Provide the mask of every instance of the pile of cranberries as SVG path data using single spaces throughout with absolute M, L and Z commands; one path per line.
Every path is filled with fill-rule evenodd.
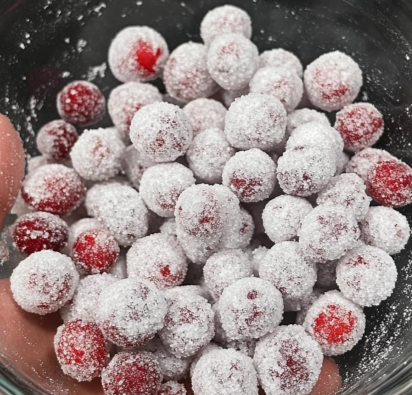
M 203 43 L 184 43 L 170 53 L 166 41 L 157 31 L 145 26 L 128 27 L 119 32 L 110 45 L 108 61 L 112 73 L 122 84 L 111 91 L 107 105 L 114 127 L 76 130 L 94 125 L 106 114 L 106 100 L 98 86 L 86 81 L 75 81 L 64 87 L 56 99 L 60 118 L 41 127 L 36 140 L 41 156 L 31 160 L 15 211 L 19 216 L 12 228 L 14 247 L 26 255 L 10 277 L 14 300 L 26 311 L 42 315 L 60 310 L 64 323 L 55 333 L 55 352 L 64 373 L 81 382 L 100 377 L 106 395 L 186 395 L 186 389 L 178 382 L 190 374 L 195 395 L 258 395 L 258 385 L 268 394 L 308 395 L 318 380 L 324 355 L 335 356 L 351 350 L 363 336 L 365 324 L 364 306 L 376 306 L 392 294 L 398 274 L 392 255 L 401 252 L 410 237 L 408 220 L 395 209 L 412 203 L 412 168 L 387 152 L 372 147 L 384 132 L 383 114 L 371 103 L 354 103 L 362 85 L 362 70 L 350 56 L 338 51 L 323 54 L 304 69 L 297 56 L 279 47 L 260 54 L 251 40 L 252 30 L 249 14 L 229 4 L 209 11 L 200 26 Z M 283 312 L 298 312 L 295 325 L 281 325 Z M 168 95 L 164 96 L 149 82 L 162 76 Z M 337 112 L 335 125 L 330 125 L 329 112 Z M 309 108 L 302 108 L 303 96 L 309 100 Z

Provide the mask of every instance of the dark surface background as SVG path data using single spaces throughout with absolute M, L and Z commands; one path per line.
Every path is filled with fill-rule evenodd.
M 111 89 L 118 84 L 108 68 L 106 61 L 109 42 L 121 28 L 131 25 L 148 25 L 159 31 L 166 39 L 171 50 L 187 40 L 200 41 L 199 30 L 200 21 L 208 10 L 226 2 L 222 0 L 141 0 L 0 0 L 0 111 L 9 116 L 22 136 L 28 153 L 35 154 L 34 137 L 37 130 L 45 123 L 58 117 L 55 104 L 56 93 L 67 83 L 76 79 L 87 79 L 97 84 L 107 96 Z M 278 0 L 229 0 L 230 4 L 238 5 L 250 13 L 253 23 L 253 39 L 260 51 L 280 47 L 293 51 L 306 65 L 324 52 L 340 50 L 350 54 L 360 65 L 364 73 L 364 85 L 358 99 L 374 103 L 385 115 L 386 131 L 378 145 L 412 165 L 412 34 L 412 1 L 347 0 Z M 348 386 L 362 378 L 364 387 L 373 386 L 379 376 L 374 374 L 384 365 L 388 373 L 401 364 L 400 359 L 409 352 L 410 326 L 412 314 L 411 289 L 411 260 L 412 242 L 405 251 L 395 257 L 400 273 L 397 288 L 392 297 L 379 307 L 366 309 L 367 327 L 365 338 L 351 352 L 337 359 Z M 400 210 L 412 221 L 412 209 L 408 207 Z M 111 126 L 107 115 L 98 126 Z M 359 385 L 350 389 L 348 393 L 358 393 Z M 154 81 L 156 85 L 162 88 L 161 81 Z

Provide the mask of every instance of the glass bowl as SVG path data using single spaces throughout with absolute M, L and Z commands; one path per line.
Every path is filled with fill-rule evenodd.
M 87 79 L 97 84 L 106 96 L 118 83 L 107 67 L 107 52 L 110 41 L 121 28 L 131 25 L 148 25 L 156 29 L 167 39 L 170 49 L 189 40 L 200 41 L 199 30 L 200 21 L 208 10 L 226 3 L 222 0 L 99 0 L 0 0 L 0 112 L 7 114 L 23 138 L 27 155 L 36 155 L 35 134 L 43 124 L 58 117 L 55 104 L 56 93 L 67 83 L 75 79 Z M 246 10 L 252 17 L 254 31 L 253 40 L 261 51 L 280 46 L 295 53 L 305 66 L 324 52 L 340 50 L 350 54 L 360 65 L 364 73 L 364 85 L 357 101 L 371 101 L 384 113 L 386 130 L 378 145 L 412 166 L 412 3 L 407 0 L 231 0 L 230 3 Z M 361 342 L 350 352 L 336 359 L 344 380 L 343 394 L 407 394 L 412 392 L 412 300 L 412 242 L 408 243 L 406 250 L 394 257 L 399 269 L 399 278 L 393 295 L 378 307 L 365 309 L 367 320 L 366 333 Z M 56 381 L 37 375 L 24 362 L 24 355 L 18 355 L 10 344 L 2 344 L 0 335 L 0 389 L 7 394 L 55 394 Z M 19 255 L 13 252 L 9 260 L 0 269 L 0 278 L 7 278 L 18 261 Z M 412 222 L 412 207 L 405 207 L 400 210 Z M 111 126 L 107 115 L 97 126 Z M 4 330 L 6 323 L 0 321 L 0 329 Z M 159 88 L 163 89 L 160 81 L 154 81 Z M 14 221 L 10 215 L 7 222 Z

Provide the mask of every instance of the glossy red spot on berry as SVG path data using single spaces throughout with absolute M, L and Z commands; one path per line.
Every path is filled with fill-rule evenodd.
M 140 40 L 137 44 L 135 54 L 136 61 L 141 68 L 150 73 L 154 73 L 156 72 L 155 68 L 157 61 L 160 56 L 162 52 L 160 48 L 155 49 L 146 42 Z
M 110 270 L 118 258 L 120 250 L 119 245 L 111 234 L 105 230 L 99 229 L 92 229 L 85 231 L 78 236 L 73 245 L 72 258 L 77 267 L 86 274 L 96 274 L 110 271 Z
M 313 329 L 317 337 L 321 338 L 330 344 L 341 344 L 347 341 L 353 332 L 357 323 L 357 318 L 353 315 L 351 311 L 348 311 L 337 305 L 328 305 L 325 312 L 320 313 L 313 323 Z

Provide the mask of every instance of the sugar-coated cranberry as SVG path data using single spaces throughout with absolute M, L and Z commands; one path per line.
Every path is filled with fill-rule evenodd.
M 276 328 L 274 332 L 259 341 L 256 347 L 256 351 L 254 357 L 254 364 L 258 373 L 262 387 L 267 394 L 285 394 L 304 395 L 309 394 L 319 378 L 323 361 L 323 355 L 320 346 L 307 334 L 302 326 L 298 325 L 289 325 Z
M 304 218 L 314 208 L 306 199 L 288 195 L 281 195 L 268 202 L 265 207 L 262 214 L 263 224 L 265 232 L 272 241 L 276 243 L 284 241 L 292 240 L 296 238 Z
M 214 300 L 218 300 L 225 288 L 242 278 L 249 277 L 252 275 L 252 266 L 247 254 L 239 250 L 223 250 L 211 256 L 207 261 L 203 269 L 205 283 L 208 288 L 210 293 Z
M 136 241 L 127 253 L 127 271 L 129 277 L 136 277 L 146 279 L 152 281 L 159 289 L 170 288 L 180 285 L 184 280 L 187 270 L 187 259 L 181 247 L 176 241 L 161 234 L 153 234 Z
M 200 98 L 190 102 L 184 106 L 183 110 L 188 118 L 192 128 L 194 137 L 203 131 L 210 129 L 217 128 L 223 131 L 225 122 L 225 118 L 227 110 L 221 103 L 212 99 Z
M 11 291 L 16 302 L 25 310 L 31 313 L 43 315 L 57 311 L 71 299 L 79 282 L 79 275 L 71 259 L 64 255 L 54 251 L 48 250 L 43 250 L 32 254 L 28 257 L 20 262 L 13 272 L 10 279 Z
M 27 255 L 43 250 L 48 250 L 61 251 L 66 245 L 68 241 L 69 230 L 66 222 L 57 216 L 49 213 L 41 212 L 24 214 L 16 220 L 16 222 L 13 226 L 12 235 L 14 244 L 17 248 L 20 251 Z
M 207 49 L 205 45 L 199 43 L 187 42 L 177 47 L 171 54 L 165 66 L 163 76 L 164 83 L 167 91 L 170 96 L 178 101 L 186 103 L 195 99 L 208 97 L 212 95 L 218 90 L 218 86 L 209 73 L 207 65 Z
M 225 5 L 223 6 L 217 7 L 207 13 L 201 22 L 200 31 L 201 37 L 207 46 L 210 44 L 216 36 L 226 33 L 236 33 L 242 35 L 248 39 L 250 39 L 252 34 L 251 20 L 249 15 L 243 10 L 232 5 Z
M 108 111 L 114 125 L 120 132 L 124 136 L 128 138 L 131 122 L 136 112 L 140 110 L 144 106 L 156 102 L 162 101 L 162 96 L 156 87 L 150 84 L 146 84 L 132 81 L 114 88 L 111 92 L 108 101 Z
M 222 177 L 223 185 L 227 186 L 234 192 L 241 202 L 254 202 L 261 201 L 268 198 L 273 191 L 276 183 L 276 165 L 269 155 L 257 148 L 254 148 L 246 151 L 240 151 L 227 161 L 223 169 Z
M 74 170 L 62 165 L 56 164 L 49 164 L 41 167 L 33 172 L 28 174 L 22 184 L 22 196 L 24 200 L 28 205 L 36 210 L 48 212 L 53 214 L 62 215 L 71 212 L 79 206 L 84 198 L 85 194 L 85 188 L 79 176 Z
M 245 150 L 253 148 L 258 148 L 267 151 L 272 150 L 275 146 L 281 142 L 285 134 L 287 116 L 285 108 L 278 99 L 271 95 L 255 94 L 248 94 L 237 99 L 230 107 L 226 116 L 224 131 L 230 144 L 235 148 Z
M 108 129 L 99 128 L 97 129 L 85 130 L 73 147 L 70 156 L 72 160 L 73 167 L 78 173 L 82 177 L 87 180 L 98 181 L 108 180 L 116 175 L 121 169 L 121 163 L 126 147 L 119 137 L 114 134 Z
M 184 166 L 178 163 L 165 163 L 158 164 L 149 168 L 144 172 L 140 182 L 140 187 L 139 191 L 141 196 L 148 207 L 158 215 L 162 217 L 173 217 L 177 200 L 182 192 L 186 189 L 195 184 L 195 179 L 191 170 Z
M 106 102 L 102 93 L 98 87 L 92 83 L 87 81 L 74 81 L 64 87 L 57 97 L 57 108 L 59 113 L 63 120 L 76 126 L 82 127 L 94 124 L 101 120 L 105 114 L 106 108 Z
M 291 135 L 296 128 L 306 123 L 311 122 L 316 122 L 324 124 L 326 126 L 330 126 L 330 123 L 326 115 L 322 113 L 312 109 L 302 108 L 303 109 L 298 109 L 288 114 L 287 124 L 287 128 L 286 130 L 288 135 Z
M 96 307 L 99 296 L 102 290 L 118 280 L 115 276 L 105 273 L 100 274 L 88 275 L 81 279 L 71 301 L 60 309 L 60 315 L 65 323 L 79 319 L 90 322 L 96 322 Z
M 77 237 L 73 245 L 72 258 L 79 271 L 85 274 L 92 274 L 105 273 L 109 272 L 119 256 L 120 250 L 119 246 L 115 239 L 108 231 L 101 229 L 91 229 L 83 232 Z
M 372 148 L 366 148 L 356 153 L 351 159 L 350 159 L 345 168 L 345 172 L 350 173 L 355 173 L 366 183 L 369 170 L 377 164 L 382 161 L 390 160 L 395 159 L 391 154 L 384 150 Z
M 371 168 L 368 174 L 366 183 L 368 192 L 372 199 L 384 206 L 396 208 L 406 206 L 412 202 L 412 169 L 406 164 L 396 159 L 388 160 L 387 161 L 379 162 Z
M 167 299 L 168 303 L 168 311 L 165 318 L 164 326 L 159 332 L 159 336 L 168 351 L 177 357 L 189 357 L 195 355 L 199 350 L 210 342 L 214 335 L 214 314 L 210 305 L 206 299 L 200 296 L 189 293 L 179 295 L 175 295 Z
M 361 238 L 366 244 L 378 247 L 386 252 L 390 255 L 396 254 L 403 250 L 410 237 L 410 227 L 407 218 L 402 214 L 392 208 L 379 206 L 377 207 L 370 207 L 361 225 Z
M 79 320 L 75 320 L 67 323 L 59 327 L 55 336 L 54 343 L 55 352 L 63 373 L 73 378 L 78 381 L 90 381 L 94 378 L 100 376 L 103 368 L 108 364 L 109 358 L 108 347 L 101 331 L 95 323 Z
M 158 361 L 148 352 L 141 351 L 137 352 L 121 352 L 115 355 L 108 365 L 102 372 L 102 386 L 106 395 L 156 395 L 161 385 L 163 379 Z
M 183 384 L 178 383 L 174 381 L 170 381 L 161 385 L 161 386 L 156 395 L 185 395 L 188 393 L 187 392 Z
M 299 234 L 299 242 L 302 254 L 308 259 L 314 262 L 323 262 L 341 258 L 347 251 L 354 247 L 360 235 L 360 231 L 356 220 L 352 212 L 341 206 L 337 205 L 322 205 L 315 208 L 303 219 Z
M 277 48 L 275 49 L 267 50 L 261 53 L 259 57 L 260 61 L 260 67 L 282 67 L 295 72 L 299 77 L 303 77 L 303 67 L 299 59 L 292 53 L 288 51 L 281 48 Z
M 304 79 L 306 92 L 311 103 L 322 110 L 329 111 L 336 111 L 353 102 L 357 96 L 362 85 L 362 73 L 357 63 L 349 56 L 339 51 L 335 51 L 322 55 L 307 66 L 304 75 Z
M 248 277 L 239 280 L 225 288 L 218 302 L 218 307 L 223 328 L 230 340 L 240 340 L 257 339 L 273 331 L 276 326 L 281 323 L 283 312 L 283 303 L 282 296 L 278 289 L 269 282 L 260 278 Z
M 250 40 L 241 35 L 232 33 L 227 33 L 218 36 L 211 42 L 207 56 L 207 67 L 212 78 L 223 88 L 229 90 L 237 90 L 246 88 L 258 67 L 259 61 L 258 49 Z
M 102 226 L 98 220 L 94 218 L 90 218 L 86 217 L 87 218 L 82 218 L 72 223 L 69 229 L 69 235 L 68 246 L 70 251 L 72 250 L 73 244 L 76 239 L 83 231 L 91 229 L 100 229 L 103 227 Z
M 235 149 L 231 147 L 224 133 L 220 130 L 215 128 L 204 131 L 198 134 L 193 140 L 187 152 L 187 160 L 190 168 L 198 179 L 207 183 L 222 183 L 222 174 L 224 167 L 227 162 L 235 153 Z
M 225 395 L 231 393 L 239 395 L 258 395 L 258 384 L 256 371 L 253 365 L 252 359 L 237 351 L 230 349 L 217 349 L 209 352 L 201 356 L 193 371 L 192 378 L 192 384 L 194 392 L 199 395 Z
M 311 293 L 316 281 L 316 270 L 314 264 L 308 263 L 300 252 L 298 243 L 293 241 L 285 241 L 276 244 L 267 252 L 261 261 L 259 267 L 259 277 L 270 282 L 282 293 L 285 311 L 299 311 L 302 303 Z
M 362 337 L 365 329 L 365 316 L 361 308 L 356 304 L 346 298 L 339 291 L 329 291 L 318 298 L 312 305 L 308 311 L 303 325 L 307 332 L 317 341 L 325 355 L 340 355 L 352 349 L 359 341 Z
M 170 162 L 185 154 L 192 140 L 193 134 L 189 121 L 183 111 L 178 106 L 167 103 L 153 103 L 144 107 L 135 114 L 130 129 L 130 137 L 133 144 L 137 150 L 157 162 Z
M 169 55 L 169 51 L 165 40 L 158 32 L 151 28 L 146 26 L 134 26 L 127 27 L 120 31 L 113 40 L 109 48 L 108 60 L 109 66 L 112 72 L 117 79 L 123 82 L 136 81 L 146 81 L 154 79 L 160 74 Z
M 343 257 L 339 261 L 336 269 L 337 283 L 343 295 L 357 304 L 363 306 L 371 306 L 378 305 L 392 294 L 397 278 L 397 270 L 393 259 L 385 252 L 377 247 L 369 246 L 363 246 L 351 250 Z
M 352 173 L 342 174 L 332 178 L 328 185 L 318 194 L 316 201 L 318 205 L 338 205 L 348 209 L 353 213 L 357 221 L 359 222 L 363 220 L 368 210 L 371 199 L 366 193 L 366 186 L 360 177 Z
M 39 151 L 49 160 L 60 162 L 67 160 L 72 147 L 77 140 L 78 136 L 76 129 L 73 125 L 62 120 L 56 120 L 48 123 L 41 128 L 36 137 L 36 144 Z
M 384 123 L 382 114 L 377 110 L 375 106 L 369 103 L 356 103 L 347 106 L 337 113 L 336 116 L 335 128 L 339 131 L 344 141 L 346 150 L 357 152 L 363 149 L 371 146 L 376 143 L 381 136 L 384 130 Z
M 140 346 L 152 338 L 164 326 L 164 320 L 167 310 L 166 302 L 162 294 L 153 283 L 148 281 L 134 278 L 127 278 L 116 282 L 104 288 L 100 294 L 97 305 L 96 320 L 105 337 L 113 343 L 123 347 L 133 347 Z
M 256 93 L 269 94 L 274 96 L 279 99 L 284 106 L 287 112 L 291 112 L 298 106 L 303 94 L 303 85 L 302 81 L 294 71 L 283 67 L 274 67 L 270 66 L 261 68 L 256 72 L 250 82 L 250 93 Z

